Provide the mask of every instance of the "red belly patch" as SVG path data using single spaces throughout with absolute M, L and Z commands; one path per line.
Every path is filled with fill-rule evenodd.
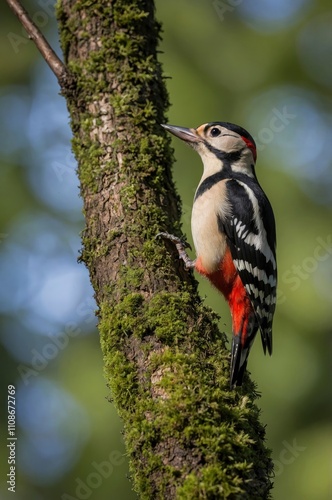
M 195 268 L 199 273 L 207 277 L 216 288 L 225 296 L 227 301 L 233 288 L 235 280 L 238 275 L 237 271 L 234 265 L 232 257 L 229 249 L 227 249 L 225 253 L 224 257 L 220 264 L 219 270 L 212 273 L 207 272 L 204 268 L 201 261 L 200 257 L 197 258 Z
M 207 277 L 214 286 L 222 293 L 229 304 L 232 316 L 233 328 L 233 333 L 236 335 L 241 335 L 241 342 L 244 343 L 246 337 L 241 333 L 247 331 L 248 323 L 248 319 L 252 309 L 251 303 L 244 286 L 234 265 L 230 250 L 227 249 L 223 259 L 220 264 L 219 270 L 212 273 L 209 273 L 205 270 L 199 257 L 197 259 L 195 267 L 199 273 Z

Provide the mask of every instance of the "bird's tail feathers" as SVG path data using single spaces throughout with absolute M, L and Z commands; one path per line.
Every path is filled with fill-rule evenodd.
M 246 369 L 250 348 L 251 346 L 247 347 L 243 347 L 241 343 L 241 339 L 239 335 L 233 335 L 232 344 L 231 354 L 230 385 L 232 390 L 236 386 L 241 386 L 242 384 L 243 376 Z
M 253 314 L 250 317 L 248 322 L 242 321 L 236 333 L 233 321 L 233 333 L 231 355 L 231 364 L 230 383 L 231 389 L 237 386 L 241 386 L 242 384 L 243 376 L 246 369 L 249 353 L 258 329 L 258 325 Z M 269 350 L 269 344 L 267 344 L 268 348 Z
M 271 354 L 272 356 L 272 333 L 271 328 L 270 330 L 266 332 L 261 330 L 261 338 L 264 354 L 266 354 L 266 350 L 270 356 Z

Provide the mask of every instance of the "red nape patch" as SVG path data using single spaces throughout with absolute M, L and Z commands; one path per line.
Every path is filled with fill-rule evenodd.
M 247 146 L 252 152 L 254 159 L 255 163 L 257 158 L 257 153 L 256 148 L 254 143 L 248 139 L 242 136 L 241 136 L 243 141 L 245 142 Z

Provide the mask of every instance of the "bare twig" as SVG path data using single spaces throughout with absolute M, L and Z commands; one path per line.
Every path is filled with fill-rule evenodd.
M 71 79 L 69 72 L 63 63 L 56 54 L 27 12 L 18 0 L 6 0 L 9 6 L 15 14 L 27 32 L 30 39 L 32 39 L 45 60 L 57 78 L 61 89 L 65 90 Z

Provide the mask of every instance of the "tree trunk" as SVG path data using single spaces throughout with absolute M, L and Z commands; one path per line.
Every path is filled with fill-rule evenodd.
M 89 270 L 99 310 L 99 326 L 107 380 L 113 399 L 122 418 L 134 486 L 141 499 L 264 499 L 269 498 L 272 463 L 264 442 L 264 430 L 259 421 L 259 411 L 254 403 L 256 395 L 253 383 L 247 378 L 243 389 L 229 391 L 229 356 L 224 337 L 217 329 L 215 315 L 203 305 L 197 293 L 197 285 L 191 273 L 185 272 L 171 245 L 154 238 L 159 231 L 179 232 L 179 201 L 171 176 L 172 155 L 169 139 L 159 124 L 164 123 L 168 99 L 157 54 L 160 27 L 154 16 L 154 2 L 150 0 L 59 0 L 57 11 L 61 42 L 66 64 L 73 77 L 74 86 L 64 90 L 69 108 L 86 222 L 83 238 L 82 258 Z

